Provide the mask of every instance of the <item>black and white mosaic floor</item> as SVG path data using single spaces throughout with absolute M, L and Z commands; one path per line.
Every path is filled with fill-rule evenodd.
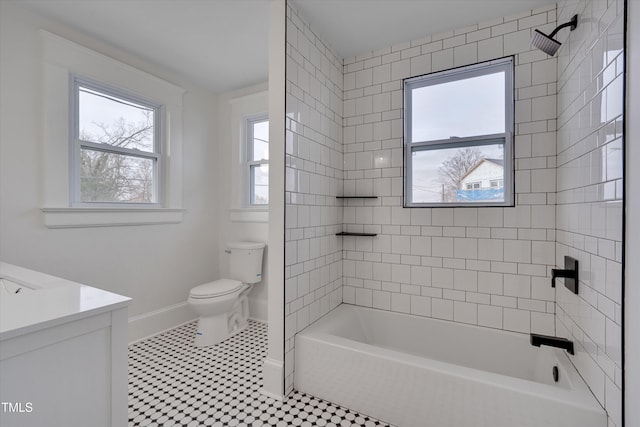
M 294 390 L 285 401 L 278 401 L 260 394 L 262 383 L 262 365 L 267 349 L 267 325 L 252 321 L 245 331 L 218 345 L 206 348 L 196 348 L 192 344 L 196 323 L 191 323 L 129 346 L 129 427 L 140 426 L 177 427 L 212 426 L 219 427 L 226 426 L 249 427 L 324 426 L 328 427 L 387 426 L 382 422 Z

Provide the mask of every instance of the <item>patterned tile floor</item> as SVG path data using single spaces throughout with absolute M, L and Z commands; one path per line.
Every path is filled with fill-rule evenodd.
M 195 348 L 192 343 L 197 323 L 191 323 L 129 346 L 129 427 L 142 426 L 182 427 L 207 426 L 267 427 L 306 426 L 346 427 L 367 426 L 387 426 L 380 421 L 294 390 L 285 401 L 278 401 L 260 394 L 262 383 L 262 364 L 267 350 L 267 325 L 252 321 L 247 329 L 221 344 L 206 348 Z

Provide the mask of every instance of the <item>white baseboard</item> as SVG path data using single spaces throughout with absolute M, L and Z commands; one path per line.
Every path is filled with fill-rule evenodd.
M 192 321 L 198 318 L 185 301 L 177 304 L 129 318 L 128 324 L 129 328 L 128 338 L 130 344 L 141 340 Z
M 268 357 L 264 359 L 263 370 L 263 388 L 259 391 L 264 395 L 279 400 L 283 399 L 285 395 L 284 390 L 284 363 Z
M 129 318 L 128 324 L 129 330 L 128 336 L 129 344 L 139 341 L 190 322 L 196 320 L 197 316 L 189 307 L 187 301 Z M 249 310 L 251 319 L 266 323 L 267 321 L 267 301 L 263 299 L 259 299 L 249 298 Z

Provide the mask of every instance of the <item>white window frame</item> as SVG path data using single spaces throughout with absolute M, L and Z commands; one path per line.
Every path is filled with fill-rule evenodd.
M 229 192 L 229 221 L 235 223 L 264 223 L 268 222 L 269 205 L 250 205 L 249 186 L 247 160 L 247 143 L 246 120 L 251 117 L 268 114 L 269 107 L 268 96 L 268 84 L 260 84 L 248 91 L 242 91 L 237 94 L 230 94 L 227 105 L 231 116 L 229 121 L 223 120 L 221 124 L 223 128 L 228 125 L 231 144 L 228 151 L 223 147 L 221 152 L 222 160 L 221 168 L 231 177 Z
M 415 77 L 405 79 L 403 87 L 404 99 L 404 207 L 470 207 L 493 206 L 514 206 L 514 163 L 513 156 L 514 110 L 514 61 L 512 56 L 503 58 Z M 454 81 L 493 73 L 497 71 L 505 71 L 505 133 L 438 140 L 419 141 L 412 143 L 412 116 L 411 112 L 412 98 L 412 90 L 422 87 L 446 83 Z M 471 147 L 504 143 L 504 202 L 444 202 L 418 203 L 412 201 L 412 154 L 417 151 Z
M 269 122 L 269 117 L 268 113 L 263 113 L 261 114 L 249 116 L 245 118 L 245 159 L 246 163 L 245 170 L 245 181 L 248 186 L 246 205 L 252 207 L 268 207 L 268 204 L 257 204 L 253 202 L 255 194 L 254 191 L 254 177 L 251 173 L 252 167 L 269 164 L 269 159 L 253 160 L 253 148 L 254 133 L 253 135 L 254 124 L 262 122 Z
M 70 108 L 69 116 L 72 120 L 71 127 L 70 156 L 70 206 L 75 207 L 153 207 L 157 208 L 162 206 L 163 183 L 160 178 L 164 175 L 163 171 L 162 140 L 163 134 L 162 130 L 164 121 L 163 115 L 164 109 L 160 103 L 139 96 L 118 88 L 81 76 L 72 74 Z M 153 152 L 117 147 L 81 140 L 79 134 L 79 115 L 80 111 L 79 94 L 81 86 L 108 96 L 113 96 L 148 108 L 154 111 Z M 80 153 L 83 148 L 110 153 L 153 160 L 154 161 L 152 199 L 152 203 L 112 202 L 83 202 L 81 196 L 81 180 Z
M 44 30 L 40 30 L 43 60 L 42 111 L 42 208 L 44 225 L 49 228 L 75 228 L 163 224 L 182 223 L 184 210 L 182 204 L 182 122 L 184 89 L 138 68 L 133 67 L 114 58 Z M 73 118 L 71 112 L 73 74 L 97 82 L 101 82 L 111 88 L 119 88 L 127 94 L 132 94 L 144 100 L 155 100 L 162 105 L 162 118 L 160 147 L 164 169 L 158 178 L 158 204 L 134 205 L 130 203 L 112 204 L 91 203 L 80 206 L 72 204 L 75 196 L 70 185 L 73 160 L 70 142 L 73 137 Z

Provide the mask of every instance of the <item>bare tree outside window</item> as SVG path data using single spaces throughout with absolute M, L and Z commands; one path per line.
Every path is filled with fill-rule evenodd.
M 153 194 L 153 160 L 137 157 L 102 151 L 83 148 L 80 153 L 81 179 L 81 193 L 83 202 L 116 202 L 151 203 Z M 153 131 L 152 112 L 146 111 L 143 120 L 136 123 L 127 122 L 124 118 L 120 118 L 112 124 L 96 123 L 97 127 L 103 131 L 100 135 L 90 134 L 85 130 L 81 130 L 80 138 L 84 140 L 95 141 L 112 146 L 123 148 L 129 148 L 143 145 L 143 141 L 148 140 Z
M 154 146 L 155 132 L 155 109 L 84 86 L 78 86 L 78 122 L 80 193 L 80 201 L 87 203 L 95 202 L 110 203 L 154 203 L 154 180 L 157 157 Z

